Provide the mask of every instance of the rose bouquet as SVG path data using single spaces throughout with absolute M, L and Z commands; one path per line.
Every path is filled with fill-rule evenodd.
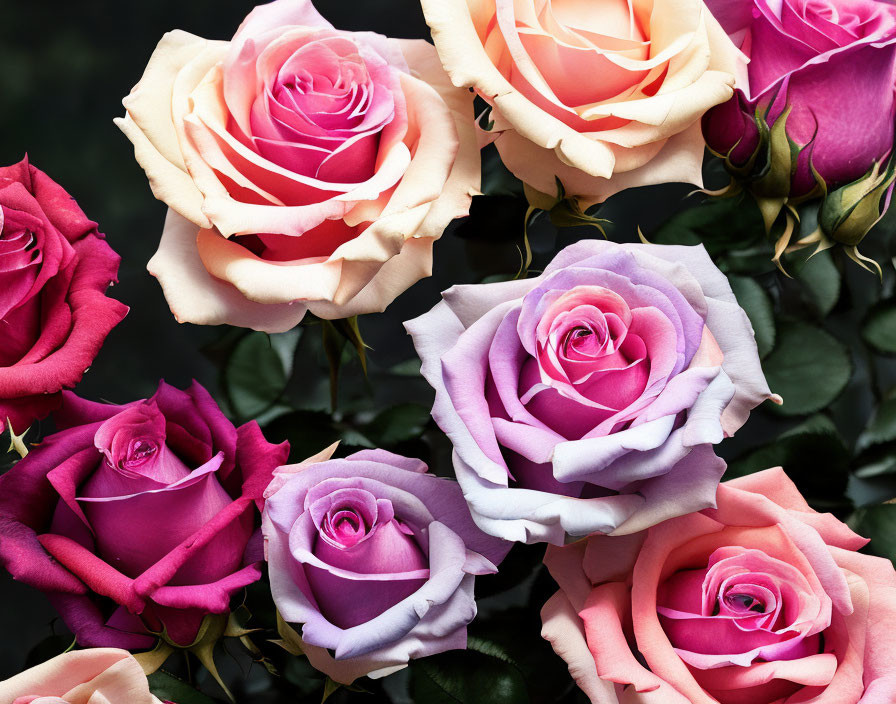
M 0 180 L 0 704 L 843 704 L 896 703 L 896 230 L 887 211 L 895 180 L 896 10 L 883 0 L 373 0 L 361 4 L 281 0 L 255 6 L 196 0 L 128 6 L 97 0 L 41 17 L 48 4 L 11 2 L 0 25 L 3 144 L 13 155 Z

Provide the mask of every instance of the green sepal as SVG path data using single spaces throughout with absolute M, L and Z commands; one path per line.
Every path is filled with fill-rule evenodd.
M 180 644 L 172 640 L 164 626 L 161 632 L 152 633 L 159 639 L 153 650 L 133 654 L 146 674 L 150 675 L 161 667 L 170 655 L 178 651 L 185 651 L 194 654 L 219 685 L 231 701 L 235 699 L 218 672 L 214 659 L 214 648 L 224 637 L 236 637 L 242 641 L 255 630 L 243 628 L 232 612 L 221 614 L 209 614 L 204 617 L 193 642 L 187 645 Z
M 529 186 L 524 186 L 524 191 L 530 206 L 530 214 L 533 209 L 543 210 L 548 213 L 551 221 L 556 227 L 571 227 L 584 225 L 596 228 L 605 239 L 607 235 L 604 227 L 611 221 L 586 214 L 576 196 L 567 196 L 565 188 L 560 179 L 556 178 L 557 195 L 552 196 L 541 192 Z M 529 220 L 529 214 L 527 214 L 527 224 Z
M 890 158 L 888 163 L 877 162 L 864 176 L 827 194 L 819 211 L 819 225 L 822 232 L 829 238 L 849 247 L 856 247 L 869 231 L 883 216 L 883 206 L 896 178 L 896 156 Z
M 768 199 L 774 201 L 786 201 L 790 193 L 792 178 L 795 172 L 801 148 L 788 137 L 786 129 L 786 122 L 792 108 L 788 105 L 782 113 L 768 129 L 768 134 L 766 148 L 767 159 L 765 173 L 751 183 L 750 187 L 757 199 Z M 766 218 L 767 228 L 770 228 L 770 221 Z

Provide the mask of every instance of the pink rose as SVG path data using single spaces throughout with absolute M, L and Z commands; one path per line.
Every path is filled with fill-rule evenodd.
M 569 196 L 579 196 L 584 205 L 602 201 L 624 188 L 674 181 L 700 182 L 704 146 L 699 120 L 706 110 L 731 98 L 739 53 L 700 0 L 629 2 L 622 0 L 594 0 L 585 3 L 542 0 L 422 0 L 424 12 L 443 64 L 456 85 L 473 87 L 493 108 L 485 120 L 505 164 L 518 178 L 546 195 L 557 196 L 557 178 Z
M 171 207 L 159 250 L 149 264 L 178 320 L 202 324 L 226 323 L 273 332 L 293 328 L 308 310 L 327 319 L 383 310 L 396 296 L 432 270 L 432 245 L 452 219 L 466 215 L 480 180 L 478 152 L 472 122 L 472 95 L 452 87 L 432 46 L 423 41 L 390 39 L 376 34 L 335 30 L 307 0 L 279 0 L 252 10 L 230 42 L 210 41 L 179 31 L 167 34 L 158 45 L 140 82 L 124 102 L 128 115 L 116 122 L 135 145 L 135 156 L 146 172 L 155 195 Z
M 259 511 L 263 506 L 262 495 L 276 468 L 286 460 L 288 446 L 267 444 L 255 421 L 234 429 L 205 390 L 195 383 L 186 393 L 163 383 L 154 397 L 122 406 L 89 402 L 66 392 L 61 411 L 53 417 L 61 431 L 48 438 L 0 478 L 0 563 L 17 579 L 45 591 L 81 645 L 150 648 L 164 629 L 169 640 L 182 646 L 192 643 L 205 615 L 227 613 L 232 593 L 259 579 L 262 554 Z
M 637 534 L 619 538 L 595 537 L 561 548 L 550 547 L 544 561 L 561 588 L 542 609 L 543 634 L 569 665 L 571 674 L 593 702 L 603 704 L 797 704 L 888 704 L 896 700 L 893 657 L 896 652 L 896 574 L 890 561 L 855 552 L 867 543 L 832 515 L 813 512 L 781 469 L 773 469 L 720 485 L 716 508 L 674 519 Z
M 117 280 L 119 258 L 68 193 L 38 169 L 30 165 L 27 158 L 15 165 L 0 168 L 0 348 L 0 433 L 10 423 L 14 431 L 21 432 L 35 420 L 45 416 L 60 403 L 62 389 L 75 387 L 91 364 L 111 329 L 123 319 L 129 308 L 104 294 L 109 285 Z
M 142 668 L 135 658 L 125 651 L 116 649 L 89 649 L 65 653 L 0 683 L 0 704 L 159 704 L 159 700 L 150 693 L 148 682 Z

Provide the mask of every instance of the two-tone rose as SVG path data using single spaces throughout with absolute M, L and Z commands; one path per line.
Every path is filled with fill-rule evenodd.
M 157 47 L 142 78 L 124 102 L 128 114 L 117 123 L 132 142 L 155 194 L 170 207 L 159 250 L 149 264 L 178 320 L 202 324 L 224 323 L 274 332 L 293 328 L 307 311 L 328 319 L 382 310 L 400 293 L 432 270 L 432 245 L 452 219 L 466 215 L 480 182 L 480 164 L 472 120 L 472 95 L 451 85 L 432 46 L 425 41 L 391 39 L 372 33 L 335 30 L 307 0 L 279 0 L 253 9 L 230 42 L 211 41 L 180 31 L 168 33 Z
M 771 396 L 763 376 L 750 323 L 727 282 L 702 247 L 626 245 L 586 239 L 561 251 L 538 278 L 493 284 L 454 286 L 432 311 L 406 324 L 423 362 L 422 373 L 437 391 L 432 415 L 454 444 L 454 468 L 477 524 L 486 531 L 509 540 L 563 542 L 566 535 L 634 532 L 670 517 L 711 506 L 724 465 L 711 447 L 742 426 L 752 408 Z
M 896 700 L 893 654 L 896 647 L 896 574 L 890 561 L 856 552 L 867 543 L 832 515 L 813 512 L 781 469 L 773 469 L 720 485 L 717 508 L 676 518 L 638 534 L 621 537 L 596 536 L 562 548 L 549 547 L 545 562 L 561 588 L 542 609 L 543 634 L 569 665 L 571 675 L 594 704 L 772 704 L 807 702 L 822 704 L 885 704 Z
M 701 0 L 648 0 L 639 2 L 622 0 L 423 0 L 423 9 L 439 54 L 455 85 L 471 87 L 492 107 L 482 122 L 508 168 L 521 180 L 546 196 L 557 196 L 559 180 L 566 196 L 577 196 L 583 206 L 598 202 L 625 188 L 668 182 L 700 183 L 704 145 L 699 122 L 705 111 L 731 97 L 740 54 Z
M 282 620 L 283 641 L 306 655 L 313 666 L 344 684 L 362 676 L 380 677 L 407 666 L 408 660 L 467 646 L 467 625 L 477 613 L 473 590 L 475 575 L 494 573 L 510 545 L 481 532 L 472 521 L 457 483 L 429 473 L 425 463 L 381 450 L 362 451 L 343 459 L 329 459 L 335 446 L 300 464 L 280 468 L 266 494 L 264 530 L 272 593 Z M 287 624 L 297 624 L 300 636 Z

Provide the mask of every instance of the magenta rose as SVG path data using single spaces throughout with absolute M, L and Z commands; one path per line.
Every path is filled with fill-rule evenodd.
M 710 506 L 725 464 L 713 454 L 712 446 L 741 427 L 753 407 L 771 396 L 762 373 L 752 329 L 723 275 L 701 247 L 625 245 L 587 239 L 562 250 L 538 278 L 496 284 L 456 286 L 443 293 L 443 301 L 423 316 L 406 324 L 423 362 L 422 373 L 437 391 L 433 417 L 454 443 L 454 467 L 476 522 L 485 531 L 509 540 L 563 543 L 566 535 L 635 532 L 662 520 Z
M 728 157 L 735 167 L 744 166 L 760 145 L 757 116 L 771 126 L 789 110 L 786 120 L 786 134 L 802 151 L 792 169 L 789 144 L 773 145 L 772 160 L 782 161 L 792 183 L 772 184 L 765 180 L 766 188 L 784 188 L 768 196 L 805 195 L 816 186 L 813 170 L 832 188 L 863 177 L 876 163 L 888 158 L 894 142 L 894 62 L 896 58 L 896 9 L 890 3 L 873 0 L 785 0 L 776 3 L 765 0 L 707 0 L 709 8 L 751 61 L 732 100 L 710 110 L 703 119 L 704 134 L 711 149 Z M 758 156 L 757 168 L 767 163 L 764 152 Z
M 27 158 L 12 166 L 0 167 L 0 331 L 0 433 L 10 424 L 15 432 L 21 432 L 35 420 L 46 416 L 60 401 L 62 389 L 74 387 L 91 364 L 111 329 L 123 319 L 129 308 L 105 295 L 106 288 L 117 280 L 119 258 L 68 193 L 41 171 L 30 165 Z
M 467 625 L 477 614 L 473 591 L 475 575 L 494 573 L 510 544 L 482 533 L 472 521 L 457 483 L 428 473 L 425 463 L 380 450 L 361 451 L 343 459 L 329 459 L 335 446 L 300 464 L 281 468 L 265 495 L 264 530 L 272 593 L 282 619 L 289 624 L 301 624 L 301 638 L 288 626 L 280 626 L 286 642 L 295 643 L 311 664 L 339 682 L 348 683 L 361 676 L 379 677 L 406 666 L 410 659 L 467 646 Z
M 549 547 L 544 561 L 561 588 L 542 609 L 543 635 L 567 663 L 575 680 L 594 704 L 889 704 L 896 701 L 893 655 L 896 651 L 896 576 L 891 561 L 856 552 L 868 542 L 830 514 L 815 513 L 779 467 L 720 485 L 715 509 L 676 518 L 638 534 L 621 537 L 596 536 L 562 548 Z
M 171 643 L 190 645 L 205 615 L 227 612 L 232 593 L 259 579 L 262 557 L 259 512 L 263 505 L 262 495 L 276 467 L 285 461 L 289 446 L 268 444 L 254 421 L 237 429 L 226 419 L 207 392 L 196 382 L 185 392 L 162 383 L 154 397 L 122 406 L 89 402 L 65 391 L 62 408 L 54 417 L 60 429 L 0 478 L 0 561 L 14 577 L 45 592 L 82 645 L 147 648 L 164 629 Z

